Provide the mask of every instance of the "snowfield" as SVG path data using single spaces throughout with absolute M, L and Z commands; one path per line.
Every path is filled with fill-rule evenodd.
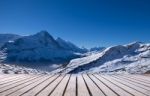
M 40 71 L 38 70 L 29 68 L 16 66 L 17 65 L 5 64 L 0 64 L 0 74 L 49 74 L 49 72 Z
M 122 46 L 122 45 L 111 47 L 108 48 L 101 52 L 90 55 L 86 57 L 75 59 L 70 61 L 70 62 L 65 68 L 61 68 L 54 71 L 52 72 L 55 73 L 112 73 L 130 73 L 134 74 L 137 73 L 139 74 L 147 72 L 150 70 L 150 44 L 145 44 L 140 42 L 136 42 L 131 44 L 125 45 Z

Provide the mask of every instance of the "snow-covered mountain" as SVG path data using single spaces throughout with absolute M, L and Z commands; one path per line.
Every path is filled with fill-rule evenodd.
M 72 43 L 66 43 L 66 45 L 64 46 L 64 41 L 62 45 L 59 39 L 55 40 L 47 31 L 41 31 L 36 34 L 28 36 L 24 36 L 15 40 L 14 41 L 5 43 L 1 48 L 2 52 L 5 53 L 6 53 L 6 60 L 4 61 L 14 61 L 37 62 L 42 62 L 44 61 L 56 63 L 61 62 L 67 62 L 71 59 L 75 58 L 76 57 L 80 57 L 76 54 L 74 53 L 77 52 L 73 50 L 79 49 L 81 48 L 75 47 L 74 47 Z M 72 46 L 68 49 L 65 49 L 67 48 L 65 46 Z M 72 49 L 75 48 L 77 49 Z M 62 39 L 61 41 L 63 41 Z
M 60 38 L 57 38 L 56 40 L 60 46 L 67 50 L 68 50 L 79 53 L 84 53 L 88 51 L 87 49 L 83 49 L 78 47 L 72 43 L 68 41 L 66 41 Z
M 21 36 L 13 34 L 0 34 L 0 47 L 4 44 L 9 41 L 12 41 L 20 37 L 21 37 Z
M 92 54 L 86 57 L 75 59 L 71 60 L 69 64 L 64 68 L 56 69 L 58 70 L 53 71 L 53 73 L 105 73 L 119 72 L 136 73 L 144 73 L 150 70 L 150 44 L 145 44 L 140 42 L 136 42 L 126 45 L 120 45 L 112 47 L 106 48 L 104 51 Z
M 116 73 L 145 73 L 150 72 L 150 44 L 146 43 L 139 42 L 135 42 L 130 44 L 124 45 L 120 45 L 107 48 L 102 47 L 98 47 L 92 48 L 89 50 L 80 48 L 68 41 L 66 41 L 60 38 L 55 39 L 46 31 L 41 31 L 36 34 L 28 36 L 22 36 L 10 34 L 6 34 L 2 35 L 0 33 L 0 61 L 4 61 L 3 62 L 3 65 L 2 62 L 0 64 L 0 73 L 12 73 L 16 74 L 25 73 L 35 73 L 41 72 L 34 69 L 25 68 L 32 64 L 32 68 L 34 68 L 46 71 L 53 71 L 50 73 L 110 73 L 108 74 Z M 4 63 L 9 63 L 9 66 L 8 64 Z M 20 66 L 15 66 L 18 65 Z

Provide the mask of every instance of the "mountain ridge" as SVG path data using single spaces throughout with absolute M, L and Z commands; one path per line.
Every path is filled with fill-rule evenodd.
M 1 48 L 2 51 L 3 49 L 3 52 L 7 53 L 7 55 L 6 60 L 11 61 L 22 61 L 20 62 L 27 61 L 31 62 L 34 61 L 46 61 L 53 62 L 57 61 L 57 59 L 61 61 L 65 60 L 67 61 L 73 58 L 80 57 L 74 52 L 78 52 L 82 50 L 83 49 L 81 49 L 74 45 L 75 46 L 70 47 L 70 49 L 67 49 L 63 46 L 56 40 L 46 31 L 41 31 L 33 35 L 25 36 L 22 37 L 17 39 L 12 42 L 8 42 L 4 44 Z M 64 43 L 69 46 L 72 44 L 72 45 L 74 44 L 70 43 L 64 41 L 63 43 Z M 74 51 L 74 49 L 79 49 L 76 51 Z
M 60 69 L 54 71 L 53 73 L 58 73 L 56 72 L 63 73 L 104 73 L 110 72 L 113 73 L 118 72 L 122 71 L 121 72 L 125 71 L 131 73 L 134 71 L 135 71 L 135 73 L 139 71 L 140 74 L 140 72 L 142 73 L 146 71 L 146 70 L 150 70 L 150 44 L 147 44 L 139 42 L 135 42 L 130 44 L 124 45 L 119 45 L 107 48 L 103 51 L 101 52 L 95 53 L 86 57 L 75 59 L 71 60 L 69 64 L 64 68 L 60 68 Z M 132 66 L 132 68 L 130 67 L 131 65 L 133 66 L 133 65 L 137 67 L 134 67 L 138 69 L 135 70 L 131 70 L 134 69 Z M 146 63 L 148 65 L 143 65 Z M 143 67 L 146 66 L 147 66 L 147 68 Z M 141 66 L 140 69 L 138 67 Z M 143 63 L 140 63 L 141 62 Z M 139 66 L 138 65 L 139 63 Z M 143 69 L 144 68 L 146 69 Z
M 28 64 L 32 64 L 33 67 L 37 66 L 41 67 L 41 65 L 48 69 L 48 71 L 51 65 L 53 71 L 49 73 L 144 73 L 149 72 L 150 68 L 150 43 L 138 42 L 128 43 L 130 44 L 112 46 L 107 48 L 103 47 L 94 47 L 90 49 L 80 48 L 74 44 L 68 41 L 64 40 L 59 37 L 56 39 L 52 36 L 46 31 L 41 31 L 37 33 L 32 35 L 27 36 L 23 36 L 15 35 L 11 34 L 6 40 L 2 40 L 5 42 L 0 43 L 1 44 L 0 49 L 0 57 L 1 63 L 16 63 L 19 67 L 19 63 L 21 64 L 25 64 L 24 67 L 26 67 L 26 63 Z M 3 36 L 1 35 L 0 35 L 0 39 L 6 39 L 1 37 Z M 13 70 L 13 67 L 9 66 L 10 69 Z M 5 34 L 4 37 L 7 37 L 7 34 Z M 5 68 L 3 65 L 1 66 Z

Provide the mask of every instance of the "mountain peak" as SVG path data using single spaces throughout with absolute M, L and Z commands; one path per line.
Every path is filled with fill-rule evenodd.
M 133 45 L 142 44 L 144 43 L 139 41 L 136 41 L 132 42 L 126 45 Z
M 47 32 L 49 31 L 43 30 L 37 33 L 36 34 L 36 35 L 45 36 L 49 36 L 51 35 Z
M 54 44 L 54 42 L 56 46 L 57 44 L 55 43 L 57 43 L 55 39 L 54 40 L 53 36 L 50 35 L 48 31 L 43 30 L 39 32 L 34 35 L 32 36 L 34 36 L 39 39 L 40 39 L 40 42 L 43 42 L 48 44 L 49 43 L 53 44 L 52 43 Z

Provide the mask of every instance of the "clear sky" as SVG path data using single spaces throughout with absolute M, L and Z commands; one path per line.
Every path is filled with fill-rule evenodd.
M 150 0 L 0 0 L 0 33 L 13 33 L 22 35 L 26 35 L 33 34 L 42 30 L 46 30 L 52 35 L 56 38 L 56 37 L 60 37 L 66 40 L 68 40 L 80 46 L 90 47 L 97 46 L 108 46 L 121 44 L 125 44 L 130 42 L 137 41 L 150 42 Z

